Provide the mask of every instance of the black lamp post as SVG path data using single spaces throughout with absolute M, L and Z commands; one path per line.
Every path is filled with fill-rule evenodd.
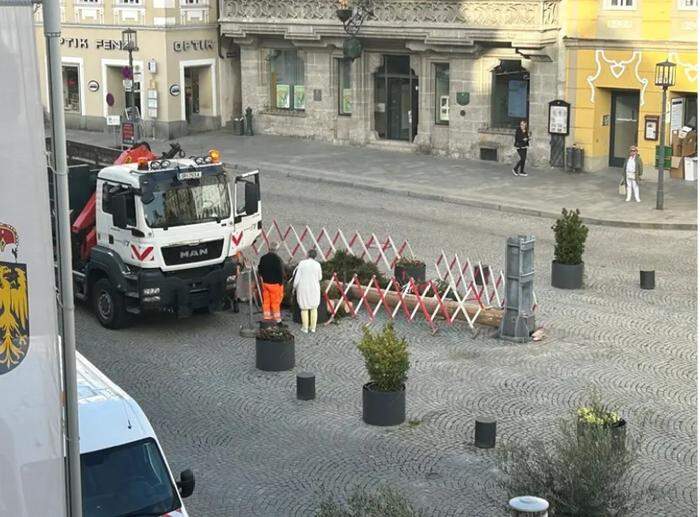
M 135 99 L 134 94 L 134 78 L 133 59 L 132 54 L 134 51 L 138 51 L 137 40 L 137 32 L 130 28 L 129 28 L 122 31 L 122 48 L 128 51 L 129 61 L 129 69 L 131 84 L 129 95 L 129 107 L 132 114 L 133 114 L 134 102 Z
M 675 85 L 676 65 L 668 60 L 656 64 L 655 70 L 655 85 L 662 88 L 661 124 L 660 125 L 660 141 L 658 157 L 658 171 L 657 200 L 656 209 L 663 210 L 664 200 L 663 184 L 664 174 L 665 148 L 666 139 L 665 130 L 666 104 L 668 88 Z

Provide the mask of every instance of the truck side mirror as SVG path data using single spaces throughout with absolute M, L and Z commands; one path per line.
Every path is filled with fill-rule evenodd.
M 182 498 L 186 498 L 192 495 L 195 487 L 195 478 L 193 473 L 191 469 L 186 469 L 180 473 L 180 480 L 176 483 L 180 494 Z
M 255 214 L 258 210 L 258 205 L 260 198 L 260 194 L 259 190 L 258 185 L 252 182 L 245 181 L 245 211 L 246 215 L 251 215 Z
M 127 227 L 127 198 L 126 193 L 118 193 L 120 194 L 112 195 L 110 200 L 111 204 L 113 223 L 117 228 L 126 229 Z

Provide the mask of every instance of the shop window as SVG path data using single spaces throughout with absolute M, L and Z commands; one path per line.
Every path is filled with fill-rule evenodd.
M 697 108 L 697 96 L 689 96 L 685 98 L 684 121 L 684 125 L 691 127 L 697 130 L 697 117 L 698 113 Z
M 296 50 L 270 50 L 271 89 L 272 105 L 278 109 L 297 110 L 305 110 L 304 62 L 298 55 Z
M 449 124 L 449 64 L 435 64 L 435 120 L 436 124 Z
M 79 71 L 79 67 L 76 65 L 64 65 L 62 68 L 64 100 L 64 110 L 67 112 L 80 112 L 80 94 Z
M 352 88 L 351 73 L 352 61 L 347 59 L 340 59 L 337 61 L 338 65 L 338 99 L 339 103 L 338 108 L 339 115 L 352 115 Z
M 681 10 L 693 10 L 697 9 L 698 0 L 678 0 L 678 9 Z
M 529 115 L 529 72 L 522 67 L 520 61 L 514 60 L 502 60 L 498 66 L 493 69 L 492 74 L 491 113 L 491 123 L 493 128 L 516 128 L 522 120 L 527 120 Z
M 632 10 L 636 9 L 636 0 L 604 0 L 606 9 L 619 9 L 623 10 L 626 9 Z

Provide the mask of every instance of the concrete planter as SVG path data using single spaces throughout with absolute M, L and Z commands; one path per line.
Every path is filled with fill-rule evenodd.
M 285 371 L 293 369 L 295 365 L 295 348 L 293 336 L 289 341 L 269 341 L 256 338 L 256 368 L 263 371 Z
M 387 392 L 377 391 L 374 387 L 374 383 L 368 383 L 363 386 L 362 396 L 363 408 L 363 421 L 368 424 L 378 426 L 388 426 L 399 425 L 405 421 L 405 386 L 399 391 Z
M 552 261 L 551 278 L 551 286 L 562 289 L 581 289 L 583 286 L 584 262 L 576 265 L 562 264 Z

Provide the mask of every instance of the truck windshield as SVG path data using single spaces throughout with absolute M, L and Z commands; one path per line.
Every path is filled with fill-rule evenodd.
M 121 517 L 143 515 L 162 515 L 181 507 L 181 502 L 159 449 L 153 439 L 150 438 L 111 448 L 81 454 L 81 469 L 83 512 L 85 517 Z
M 146 222 L 150 228 L 159 228 L 179 226 L 214 220 L 218 221 L 230 217 L 230 206 L 228 185 L 225 176 L 223 174 L 212 176 L 206 176 L 198 180 L 187 180 L 175 185 L 168 183 L 162 182 L 157 185 L 152 202 L 143 205 Z

